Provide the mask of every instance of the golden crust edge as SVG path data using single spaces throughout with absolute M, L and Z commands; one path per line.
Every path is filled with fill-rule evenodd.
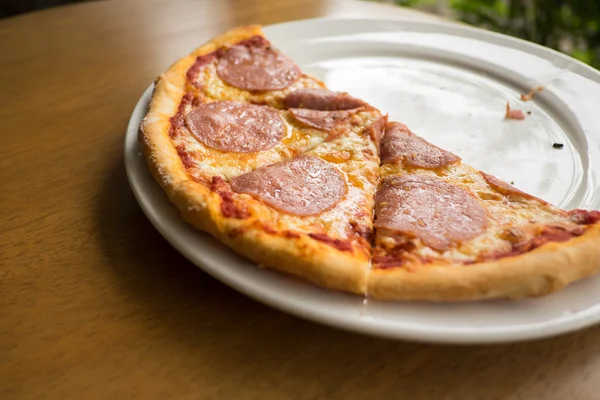
M 301 233 L 299 237 L 287 237 L 267 232 L 254 220 L 224 218 L 221 213 L 219 195 L 191 180 L 180 185 L 172 192 L 171 200 L 181 212 L 182 218 L 196 228 L 207 232 L 238 253 L 261 265 L 300 277 L 327 288 L 346 291 L 358 294 L 365 294 L 369 259 L 354 252 L 341 251 Z
M 179 210 L 183 219 L 196 228 L 207 232 L 240 254 L 268 267 L 298 276 L 328 288 L 361 294 L 365 292 L 369 259 L 358 254 L 344 252 L 304 235 L 297 238 L 282 237 L 262 231 L 248 221 L 227 219 L 222 216 L 220 210 L 221 197 L 204 186 L 190 179 L 183 164 L 169 138 L 170 119 L 176 112 L 185 93 L 186 73 L 198 56 L 210 53 L 222 46 L 263 34 L 260 26 L 249 26 L 234 29 L 212 40 L 178 61 L 156 79 L 148 112 L 140 125 L 139 140 L 152 176 L 165 192 L 170 200 Z
M 600 223 L 589 227 L 583 235 L 565 242 L 554 242 L 548 243 L 528 253 L 493 261 L 466 265 L 446 265 L 442 266 L 422 265 L 412 272 L 402 268 L 371 270 L 368 278 L 368 293 L 371 298 L 383 300 L 465 301 L 498 298 L 518 299 L 526 297 L 537 297 L 554 292 L 574 282 L 593 275 L 600 271 Z

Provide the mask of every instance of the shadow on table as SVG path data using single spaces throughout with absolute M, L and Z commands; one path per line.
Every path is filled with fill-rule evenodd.
M 206 393 L 213 389 L 220 398 L 227 398 L 243 386 L 249 398 L 269 388 L 270 393 L 281 393 L 281 398 L 329 398 L 350 396 L 360 398 L 390 398 L 403 395 L 419 398 L 426 396 L 440 399 L 501 397 L 518 394 L 526 399 L 535 385 L 535 397 L 561 396 L 561 391 L 573 390 L 577 381 L 570 378 L 586 376 L 593 372 L 592 358 L 600 349 L 600 342 L 595 337 L 598 330 L 588 330 L 577 334 L 541 341 L 511 345 L 472 347 L 435 346 L 391 341 L 363 336 L 322 326 L 293 317 L 260 304 L 223 285 L 188 262 L 165 241 L 145 217 L 136 202 L 127 182 L 122 159 L 118 158 L 103 184 L 97 207 L 97 223 L 104 251 L 127 315 L 123 322 L 126 327 L 141 327 L 145 333 L 123 338 L 143 342 L 148 350 L 141 356 L 140 363 L 160 363 L 165 376 L 155 371 L 152 380 L 169 380 L 168 371 L 184 369 L 190 385 Z M 544 385 L 536 384 L 536 380 L 544 380 Z M 211 381 L 219 384 L 212 388 Z

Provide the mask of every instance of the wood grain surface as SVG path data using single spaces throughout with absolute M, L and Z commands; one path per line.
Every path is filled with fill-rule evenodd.
M 133 196 L 125 176 L 122 153 L 125 128 L 134 104 L 150 81 L 169 64 L 215 34 L 235 25 L 254 23 L 268 24 L 307 17 L 350 16 L 434 18 L 392 6 L 336 0 L 186 1 L 131 0 L 97 2 L 50 10 L 0 21 L 0 52 L 3 61 L 0 76 L 0 263 L 0 399 L 488 399 L 600 399 L 600 328 L 594 328 L 561 337 L 528 343 L 480 347 L 437 346 L 383 340 L 332 329 L 292 317 L 248 299 L 205 274 L 173 250 L 144 217 Z

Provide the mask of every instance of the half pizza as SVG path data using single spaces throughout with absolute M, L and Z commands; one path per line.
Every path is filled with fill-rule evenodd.
M 175 63 L 156 80 L 149 111 L 141 125 L 140 140 L 151 172 L 186 221 L 216 238 L 234 250 L 261 265 L 299 276 L 322 286 L 383 299 L 448 301 L 533 296 L 545 294 L 600 270 L 600 213 L 595 211 L 563 211 L 461 162 L 460 158 L 423 140 L 402 124 L 391 122 L 379 110 L 348 94 L 329 91 L 321 81 L 302 72 L 296 64 L 269 43 L 258 26 L 233 29 Z

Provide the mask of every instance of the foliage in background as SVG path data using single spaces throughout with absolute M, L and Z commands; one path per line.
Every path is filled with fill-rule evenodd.
M 600 69 L 600 0 L 594 0 L 438 0 L 437 3 L 449 3 L 451 11 L 461 20 L 467 23 L 503 33 L 521 38 L 562 51 Z M 423 4 L 431 5 L 432 0 L 395 0 L 396 4 L 407 6 L 419 6 Z

